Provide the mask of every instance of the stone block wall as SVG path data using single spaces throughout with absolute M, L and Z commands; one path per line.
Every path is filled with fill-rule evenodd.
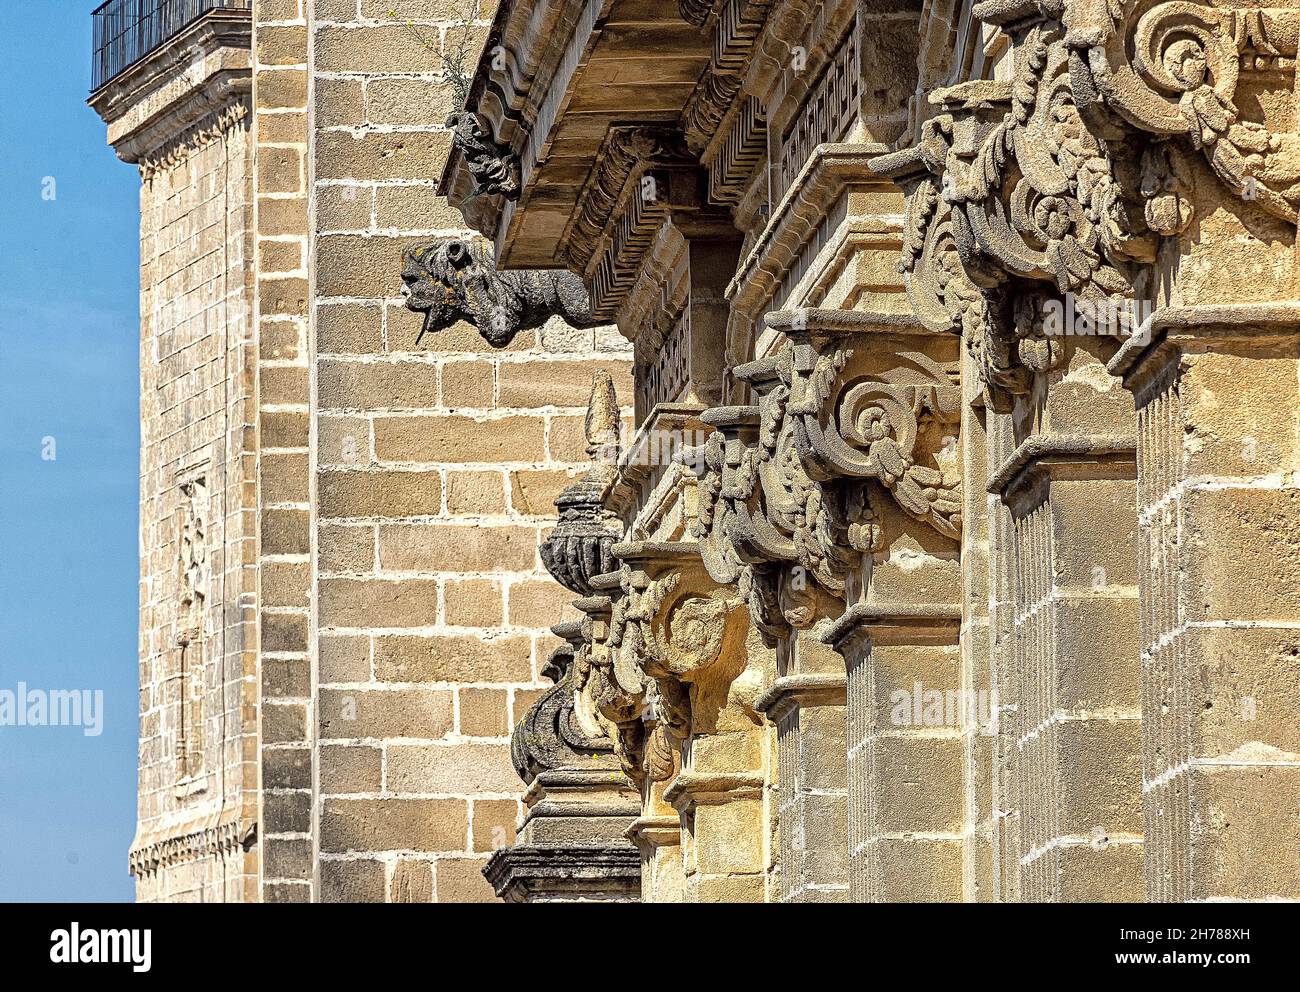
M 542 568 L 536 546 L 554 518 L 553 498 L 575 477 L 584 457 L 582 423 L 595 366 L 611 370 L 621 398 L 632 398 L 628 356 L 616 331 L 576 331 L 560 324 L 521 334 L 505 352 L 494 352 L 468 324 L 420 340 L 420 319 L 404 308 L 400 275 L 403 249 L 421 240 L 464 233 L 463 222 L 435 189 L 451 140 L 442 123 L 456 100 L 443 68 L 444 53 L 454 60 L 464 38 L 465 65 L 476 61 L 491 10 L 478 10 L 467 24 L 465 4 L 363 0 L 309 0 L 311 141 L 308 157 L 311 226 L 313 553 L 316 594 L 312 633 L 317 745 L 318 898 L 322 900 L 455 901 L 496 899 L 480 872 L 492 850 L 513 842 L 522 786 L 509 758 L 509 733 L 543 688 L 538 671 L 557 642 L 548 627 L 569 616 L 568 595 Z
M 249 899 L 254 893 L 258 859 L 240 845 L 255 818 L 256 772 L 249 750 L 252 726 L 245 718 L 256 704 L 250 679 L 256 666 L 254 617 L 247 606 L 254 580 L 251 565 L 256 540 L 248 484 L 256 453 L 251 386 L 252 345 L 248 332 L 250 231 L 247 104 L 241 96 L 141 158 L 141 559 L 139 821 L 131 856 L 140 901 L 221 901 Z
M 261 896 L 265 901 L 309 901 L 314 870 L 312 834 L 313 736 L 312 672 L 308 638 L 312 592 L 310 509 L 309 239 L 306 164 L 309 131 L 307 101 L 307 29 L 302 0 L 265 0 L 254 5 L 254 71 L 253 75 L 256 256 L 255 286 L 258 329 L 259 497 L 260 738 L 262 847 L 264 851 Z

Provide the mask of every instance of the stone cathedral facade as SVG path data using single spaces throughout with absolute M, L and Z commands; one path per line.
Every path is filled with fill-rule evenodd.
M 1300 899 L 1300 150 L 1296 81 L 1300 12 L 1248 2 L 1045 0 L 194 0 L 181 22 L 123 29 L 123 0 L 98 12 L 95 106 L 120 157 L 141 170 L 142 429 L 140 826 L 130 859 L 142 900 L 763 902 Z

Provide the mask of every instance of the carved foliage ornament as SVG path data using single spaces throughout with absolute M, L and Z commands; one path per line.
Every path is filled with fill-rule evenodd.
M 732 668 L 738 644 L 744 641 L 743 605 L 734 590 L 713 584 L 698 558 L 696 544 L 633 544 L 621 545 L 615 552 L 623 561 L 619 575 L 620 587 L 613 606 L 605 665 L 593 666 L 591 681 L 601 714 L 616 725 L 615 750 L 622 760 L 625 773 L 636 780 L 662 781 L 673 775 L 682 744 L 693 730 L 695 696 L 699 685 L 712 679 L 725 683 L 740 673 Z
M 1298 18 L 1290 11 L 1221 9 L 1183 2 L 1152 4 L 1071 0 L 1062 5 L 1041 4 L 1037 20 L 1025 21 L 1025 3 L 991 0 L 976 7 L 976 16 L 1005 26 L 1016 42 L 1014 79 L 1009 84 L 977 80 L 931 94 L 941 112 L 925 123 L 912 150 L 882 158 L 875 168 L 901 182 L 910 195 L 901 267 L 915 310 L 928 327 L 960 332 L 978 361 L 991 407 L 1007 411 L 1014 396 L 1028 390 L 1034 372 L 1048 371 L 1061 360 L 1061 342 L 1044 333 L 1044 300 L 1065 293 L 1124 313 L 1130 300 L 1150 298 L 1150 271 L 1159 238 L 1180 234 L 1191 221 L 1190 171 L 1183 156 L 1199 149 L 1226 184 L 1274 215 L 1294 222 L 1300 170 L 1292 136 L 1278 134 L 1257 123 L 1243 121 L 1234 97 L 1242 65 L 1268 72 L 1294 69 Z
M 1081 2 L 1070 0 L 1061 14 L 1076 76 L 1075 95 L 1081 105 L 1152 136 L 1179 139 L 1202 153 L 1221 180 L 1235 192 L 1278 217 L 1295 224 L 1300 196 L 1300 140 L 1293 134 L 1273 131 L 1262 122 L 1245 119 L 1238 91 L 1244 76 L 1267 88 L 1292 88 L 1300 29 L 1300 11 L 1282 8 L 1214 6 L 1180 0 L 1158 4 Z
M 754 406 L 717 408 L 704 416 L 715 428 L 703 451 L 695 530 L 706 565 L 715 581 L 735 584 L 749 609 L 752 623 L 770 646 L 791 630 L 808 628 L 833 599 L 843 595 L 846 574 L 874 544 L 874 519 L 864 486 L 835 481 L 815 482 L 804 468 L 805 445 L 797 418 L 789 416 L 789 361 L 752 363 L 736 372 L 753 384 L 759 400 Z
M 962 495 L 955 457 L 959 393 L 940 366 L 919 356 L 903 356 L 897 369 L 882 376 L 849 371 L 854 347 L 849 339 L 824 340 L 817 349 L 796 335 L 775 358 L 735 369 L 736 377 L 751 384 L 758 400 L 753 406 L 719 408 L 704 415 L 715 428 L 703 453 L 695 534 L 701 542 L 702 556 L 716 582 L 737 584 L 755 625 L 770 645 L 793 629 L 807 628 L 845 592 L 846 577 L 866 555 L 878 549 L 882 534 L 869 495 L 868 480 L 880 484 L 904 511 L 952 539 L 960 536 Z

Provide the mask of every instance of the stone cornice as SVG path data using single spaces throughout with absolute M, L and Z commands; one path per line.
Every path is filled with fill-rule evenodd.
M 885 150 L 882 146 L 859 144 L 820 145 L 774 210 L 768 223 L 741 264 L 726 290 L 734 308 L 745 314 L 757 314 L 778 292 L 784 280 L 809 250 L 815 234 L 847 190 L 854 187 L 884 187 L 883 183 L 872 178 L 868 163 Z M 887 229 L 902 232 L 901 213 L 896 222 L 886 221 Z
M 648 850 L 662 847 L 679 846 L 681 842 L 681 822 L 677 815 L 644 815 L 637 818 L 626 830 L 624 836 L 639 848 Z
M 956 643 L 962 617 L 962 607 L 955 604 L 878 604 L 854 604 L 838 619 L 821 633 L 820 640 L 846 656 L 852 653 L 848 648 L 848 643 L 853 637 L 869 636 L 874 640 L 888 641 L 896 638 L 912 644 L 930 641 L 937 643 Z
M 1182 343 L 1190 344 L 1198 340 L 1259 340 L 1271 338 L 1295 339 L 1300 333 L 1300 301 L 1259 302 L 1195 306 L 1166 307 L 1153 312 L 1146 327 L 1146 333 L 1130 337 L 1106 365 L 1111 374 L 1123 377 L 1126 387 L 1134 388 L 1158 371 L 1162 357 L 1176 353 L 1178 349 L 1172 346 Z
M 1136 478 L 1136 438 L 1129 435 L 1058 436 L 1040 435 L 1025 439 L 1006 460 L 992 472 L 987 488 L 988 493 L 1000 496 L 1007 503 L 1019 501 L 1038 483 L 1070 468 L 1074 477 L 1116 477 L 1116 465 L 1121 478 Z
M 122 160 L 133 164 L 158 155 L 166 144 L 187 140 L 184 133 L 212 128 L 212 120 L 239 120 L 245 115 L 252 86 L 251 55 L 252 29 L 249 11 L 213 10 L 91 95 L 88 103 L 108 125 L 108 140 Z M 236 107 L 244 109 L 232 119 Z
M 770 687 L 762 693 L 755 704 L 755 710 L 774 722 L 778 721 L 794 707 L 827 706 L 845 705 L 848 681 L 844 675 L 835 673 L 807 673 L 786 676 L 776 679 Z
M 663 795 L 664 801 L 683 813 L 696 806 L 723 805 L 739 800 L 760 798 L 765 784 L 763 774 L 753 772 L 714 772 L 706 773 L 687 770 L 679 773 L 665 789 Z
M 217 822 L 178 830 L 147 832 L 137 837 L 131 848 L 128 859 L 131 874 L 136 876 L 213 854 L 225 854 L 240 848 L 247 849 L 252 847 L 256 841 L 257 825 L 255 821 L 240 818 L 231 812 L 217 817 Z

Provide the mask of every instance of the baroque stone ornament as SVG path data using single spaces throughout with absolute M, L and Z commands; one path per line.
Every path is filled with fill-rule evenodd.
M 1074 95 L 1081 108 L 1098 118 L 1098 131 L 1111 138 L 1101 127 L 1106 119 L 1162 139 L 1177 139 L 1203 154 L 1215 173 L 1232 191 L 1278 217 L 1295 224 L 1300 196 L 1300 138 L 1249 119 L 1245 107 L 1265 105 L 1252 96 L 1262 88 L 1291 90 L 1300 31 L 1300 12 L 1290 8 L 1245 6 L 1223 7 L 1180 0 L 1154 4 L 1126 3 L 1109 5 L 1068 0 L 1061 15 L 1070 54 Z
M 614 555 L 620 560 L 619 587 L 621 595 L 610 625 L 611 674 L 625 699 L 641 701 L 643 730 L 615 743 L 624 753 L 624 765 L 637 780 L 665 781 L 678 769 L 681 747 L 691 734 L 709 726 L 726 699 L 726 689 L 744 668 L 743 654 L 736 649 L 743 640 L 745 606 L 733 588 L 715 584 L 704 567 L 696 544 L 684 542 L 630 542 L 615 546 Z
M 1096 312 L 1125 314 L 1131 302 L 1154 297 L 1153 267 L 1160 239 L 1181 234 L 1192 221 L 1192 174 L 1185 157 L 1199 151 L 1226 186 L 1272 215 L 1294 224 L 1300 192 L 1300 139 L 1245 119 L 1236 92 L 1247 74 L 1255 94 L 1274 76 L 1289 90 L 1300 23 L 1294 10 L 1228 9 L 1177 0 L 1158 4 L 989 0 L 974 7 L 975 16 L 1006 31 L 1015 40 L 1015 71 L 1011 81 L 975 80 L 930 93 L 938 112 L 922 123 L 912 148 L 877 159 L 872 168 L 900 183 L 909 198 L 900 270 L 916 313 L 928 327 L 961 333 L 981 372 L 987 404 L 1003 413 L 1032 386 L 1033 375 L 1057 368 L 1064 345 L 1045 328 L 1046 301 L 1067 293 Z
M 520 331 L 538 328 L 553 316 L 560 316 L 574 327 L 591 327 L 600 323 L 592 317 L 589 298 L 580 278 L 569 272 L 559 270 L 497 271 L 490 247 L 484 242 L 456 238 L 410 246 L 405 253 L 402 276 L 408 309 L 426 315 L 419 340 L 428 332 L 444 330 L 463 320 L 474 325 L 493 348 L 506 348 Z
M 590 582 L 595 576 L 611 572 L 617 567 L 610 551 L 620 535 L 615 516 L 606 511 L 604 503 L 614 477 L 619 457 L 619 409 L 612 379 L 607 370 L 599 369 L 593 375 L 593 386 L 585 422 L 586 452 L 593 465 L 584 476 L 563 491 L 554 503 L 560 514 L 558 524 L 541 545 L 540 554 L 546 568 L 561 585 L 580 596 L 591 596 L 594 590 Z
M 839 612 L 829 601 L 843 596 L 847 572 L 873 547 L 872 511 L 864 486 L 845 487 L 834 481 L 818 484 L 805 471 L 799 423 L 789 415 L 789 347 L 779 357 L 736 368 L 737 379 L 750 383 L 759 401 L 751 406 L 714 408 L 703 416 L 715 429 L 705 446 L 695 531 L 706 566 L 716 581 L 735 584 L 748 607 L 751 620 L 770 647 L 793 629 L 805 629 L 826 612 Z
M 489 127 L 481 115 L 468 111 L 460 111 L 448 117 L 445 126 L 451 131 L 453 144 L 464 156 L 467 168 L 476 183 L 472 195 L 500 195 L 511 201 L 518 200 L 521 190 L 519 157 L 493 140 Z
M 554 682 L 553 686 L 530 709 L 514 730 L 511 740 L 511 756 L 516 771 L 525 783 L 531 783 L 541 772 L 565 768 L 599 767 L 602 762 L 612 764 L 614 746 L 607 736 L 590 734 L 575 711 L 574 673 L 573 668 L 575 653 L 585 649 L 581 622 L 573 621 L 554 626 L 551 631 L 565 640 L 551 655 L 541 674 Z

